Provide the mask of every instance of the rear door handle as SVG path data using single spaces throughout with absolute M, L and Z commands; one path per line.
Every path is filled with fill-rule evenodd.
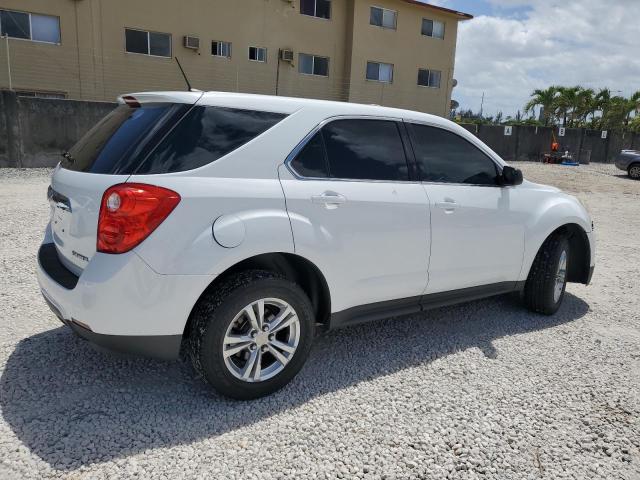
M 327 208 L 336 208 L 340 205 L 344 204 L 347 200 L 345 196 L 334 192 L 325 192 L 320 195 L 316 195 L 311 197 L 312 203 L 324 205 Z
M 445 209 L 443 210 L 451 212 L 453 211 L 459 207 L 459 206 L 454 200 L 446 199 L 442 202 L 436 202 L 435 206 L 438 208 Z

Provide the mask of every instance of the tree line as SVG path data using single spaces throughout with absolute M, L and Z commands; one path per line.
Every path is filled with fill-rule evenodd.
M 563 126 L 569 128 L 585 128 L 597 130 L 624 130 L 640 132 L 640 90 L 629 97 L 613 95 L 611 90 L 607 88 L 596 91 L 592 89 L 578 86 L 569 87 L 557 86 L 551 86 L 545 89 L 537 89 L 532 92 L 530 99 L 524 107 L 524 115 L 519 110 L 515 117 L 508 117 L 504 118 L 501 111 L 494 117 L 487 117 L 480 115 L 476 115 L 470 110 L 458 112 L 457 120 L 462 123 L 468 122 L 512 125 Z
M 552 86 L 544 90 L 538 89 L 531 94 L 531 100 L 524 106 L 525 112 L 534 112 L 536 107 L 541 107 L 540 117 L 544 125 L 562 125 L 569 128 L 577 128 L 581 127 L 604 130 L 613 129 L 629 129 L 629 127 L 640 127 L 640 90 L 628 98 L 621 96 L 612 96 L 611 90 L 605 89 L 596 92 L 592 89 L 584 88 L 578 86 L 570 87 Z

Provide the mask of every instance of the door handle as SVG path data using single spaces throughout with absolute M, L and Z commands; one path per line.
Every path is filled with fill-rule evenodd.
M 442 202 L 436 202 L 435 206 L 438 208 L 441 208 L 448 212 L 451 212 L 458 208 L 459 206 L 454 200 L 446 199 Z
M 311 201 L 315 204 L 319 204 L 323 205 L 328 208 L 335 208 L 340 205 L 344 204 L 347 200 L 345 196 L 334 192 L 325 192 L 320 195 L 316 195 L 311 197 Z

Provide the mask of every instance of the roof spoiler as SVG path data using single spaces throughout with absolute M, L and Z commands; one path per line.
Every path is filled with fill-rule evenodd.
M 142 106 L 143 104 L 154 103 L 174 103 L 195 104 L 202 96 L 204 92 L 198 91 L 191 91 L 187 92 L 181 91 L 167 91 L 163 92 L 143 92 L 123 94 L 116 99 L 119 104 L 125 104 L 135 108 Z

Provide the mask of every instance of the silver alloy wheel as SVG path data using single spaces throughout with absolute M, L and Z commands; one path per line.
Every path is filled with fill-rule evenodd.
M 636 165 L 633 165 L 629 170 L 629 176 L 635 179 L 640 179 L 640 166 Z
M 294 309 L 284 300 L 273 298 L 264 298 L 253 302 L 245 307 L 234 317 L 226 331 L 223 342 L 223 356 L 226 367 L 236 378 L 248 382 L 261 382 L 273 377 L 281 372 L 286 366 L 294 355 L 300 339 L 300 322 Z
M 558 263 L 558 267 L 555 278 L 554 293 L 554 303 L 558 302 L 562 294 L 564 287 L 566 279 L 567 265 L 567 254 L 566 250 L 563 250 Z

